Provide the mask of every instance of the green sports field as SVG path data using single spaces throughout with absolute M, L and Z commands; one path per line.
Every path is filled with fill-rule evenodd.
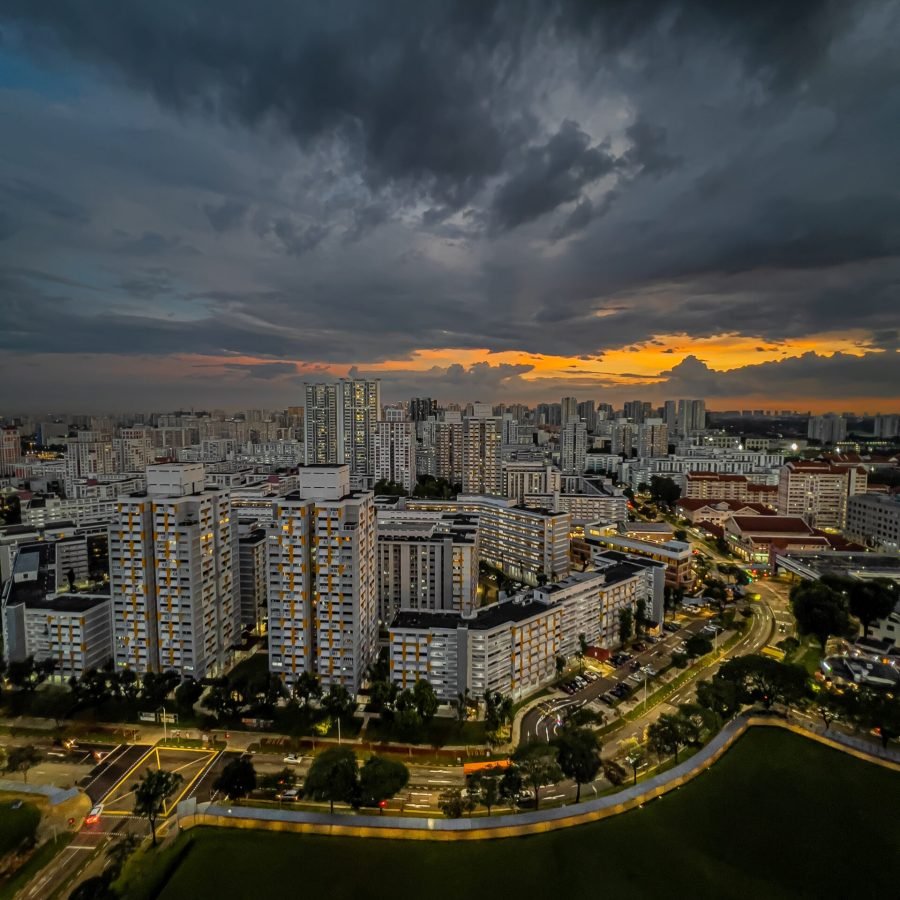
M 779 730 L 758 728 L 751 731 L 707 773 L 673 794 L 610 820 L 535 837 L 455 844 L 297 836 L 263 832 L 199 829 L 182 838 L 186 845 L 175 849 L 180 860 L 163 885 L 153 885 L 164 900 L 312 895 L 333 898 L 425 897 L 430 898 L 552 898 L 561 895 L 601 898 L 638 897 L 762 897 L 893 896 L 900 877 L 900 775 Z M 141 877 L 143 891 L 155 880 Z

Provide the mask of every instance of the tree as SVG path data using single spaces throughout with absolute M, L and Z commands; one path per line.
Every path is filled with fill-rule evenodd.
M 304 786 L 304 795 L 320 802 L 329 801 L 332 814 L 335 801 L 351 803 L 356 799 L 358 790 L 358 771 L 356 757 L 354 751 L 346 747 L 332 747 L 317 755 L 310 767 Z
M 618 618 L 619 632 L 619 637 L 620 643 L 625 644 L 631 638 L 633 630 L 633 614 L 630 607 L 624 607 L 619 610 Z
M 442 791 L 439 797 L 438 806 L 447 818 L 461 818 L 466 812 L 470 813 L 475 809 L 476 803 L 475 799 L 464 792 L 461 788 L 455 787 L 451 787 Z
M 851 627 L 847 598 L 840 592 L 825 584 L 817 582 L 805 582 L 793 587 L 790 595 L 792 610 L 796 619 L 799 633 L 814 635 L 824 650 L 829 636 L 849 634 Z
M 181 676 L 176 672 L 171 670 L 161 673 L 147 672 L 142 676 L 141 693 L 141 698 L 148 706 L 158 708 L 163 704 L 169 695 L 181 682 Z
M 179 773 L 162 770 L 152 770 L 148 769 L 138 783 L 132 786 L 132 792 L 134 796 L 134 814 L 139 817 L 147 818 L 151 831 L 153 845 L 157 846 L 156 823 L 160 815 L 164 813 L 166 802 L 177 790 L 184 780 Z
M 227 763 L 213 785 L 216 791 L 220 791 L 233 801 L 247 796 L 256 788 L 257 780 L 254 766 L 249 757 L 243 756 Z
M 200 683 L 189 677 L 177 687 L 175 693 L 175 703 L 182 712 L 187 713 L 193 712 L 194 703 L 198 702 L 203 693 L 203 688 Z
M 647 607 L 645 598 L 640 597 L 635 601 L 634 618 L 635 633 L 639 636 L 644 633 L 647 627 L 650 623 L 646 612 Z
M 454 705 L 458 724 L 461 725 L 468 719 L 468 689 L 463 693 L 458 693 L 457 698 Z
M 557 761 L 558 748 L 550 744 L 539 742 L 533 742 L 521 746 L 517 749 L 513 757 L 523 777 L 533 788 L 535 796 L 535 809 L 539 808 L 541 786 L 558 782 L 563 775 Z
M 546 573 L 542 571 L 537 576 L 537 585 L 540 587 L 546 586 L 548 582 L 548 577 Z
M 426 725 L 430 723 L 436 714 L 438 708 L 439 702 L 432 686 L 427 680 L 421 679 L 417 679 L 413 686 L 412 692 L 415 709 L 423 723 Z
M 9 662 L 7 670 L 7 678 L 14 687 L 27 692 L 32 692 L 53 673 L 56 663 L 52 658 L 36 661 L 33 656 L 29 656 L 22 660 Z
M 319 680 L 314 674 L 305 671 L 301 673 L 294 686 L 294 695 L 301 700 L 303 707 L 308 706 L 311 700 L 318 699 L 322 696 L 322 690 Z
M 245 709 L 247 705 L 246 697 L 241 686 L 230 684 L 213 686 L 210 691 L 204 704 L 215 713 L 220 720 L 235 720 Z
M 625 752 L 625 760 L 632 769 L 633 777 L 633 784 L 636 785 L 636 781 L 637 771 L 642 767 L 646 760 L 646 753 L 640 742 L 635 738 L 631 738 L 622 745 Z
M 498 732 L 505 722 L 512 722 L 514 705 L 511 697 L 505 696 L 498 692 L 487 690 L 484 695 L 485 707 L 485 720 L 486 730 L 491 734 Z
M 560 733 L 555 742 L 558 749 L 557 762 L 562 773 L 576 782 L 576 803 L 580 801 L 581 786 L 595 780 L 601 766 L 600 745 L 594 732 L 586 728 L 575 728 L 565 727 Z
M 561 676 L 565 669 L 566 663 L 565 657 L 561 655 L 557 655 L 555 658 L 555 666 L 557 677 Z
M 727 660 L 720 668 L 713 680 L 723 680 L 735 684 L 738 700 L 742 703 L 762 702 L 767 710 L 775 703 L 791 704 L 800 700 L 807 694 L 808 675 L 802 667 L 777 661 L 761 655 L 746 655 Z
M 872 623 L 888 616 L 900 600 L 900 585 L 885 579 L 874 579 L 870 581 L 851 580 L 849 591 L 849 611 L 863 624 L 864 634 L 867 638 Z
M 581 671 L 584 671 L 585 659 L 588 649 L 588 643 L 584 633 L 580 633 L 578 636 L 578 650 L 576 651 L 576 655 L 579 661 Z
M 30 768 L 42 761 L 43 755 L 33 744 L 10 748 L 7 753 L 6 770 L 10 772 L 22 772 L 24 783 L 27 783 L 27 774 Z
M 651 498 L 655 503 L 671 507 L 677 502 L 681 495 L 681 489 L 677 483 L 669 477 L 653 475 L 650 480 L 649 486 L 649 490 Z
M 504 770 L 500 779 L 499 786 L 499 791 L 500 797 L 506 800 L 513 808 L 522 791 L 523 787 L 523 779 L 522 774 L 517 765 L 511 765 Z
M 355 807 L 364 806 L 380 806 L 381 802 L 391 798 L 406 786 L 409 780 L 409 771 L 405 765 L 376 755 L 369 758 L 359 771 L 359 788 L 354 803 Z
M 490 816 L 492 808 L 501 800 L 501 777 L 491 771 L 477 773 L 469 779 L 469 793 L 474 796 L 481 805 L 485 806 Z
M 355 709 L 356 705 L 355 701 L 344 686 L 339 684 L 334 684 L 330 689 L 327 695 L 325 695 L 322 701 L 322 706 L 329 715 L 343 719 L 349 717 Z
M 710 680 L 701 681 L 697 686 L 697 699 L 698 703 L 716 714 L 720 720 L 728 720 L 739 710 L 741 705 L 736 684 L 732 681 L 716 677 Z
M 685 643 L 685 651 L 690 658 L 699 657 L 711 652 L 713 648 L 712 640 L 702 635 L 696 634 L 690 636 Z
M 647 731 L 648 745 L 659 757 L 672 754 L 677 764 L 680 749 L 687 741 L 687 730 L 683 719 L 676 714 L 662 714 L 657 721 L 649 726 Z
M 865 726 L 876 730 L 885 749 L 890 740 L 900 738 L 900 695 L 892 694 L 882 691 L 866 688 L 859 691 L 857 716 Z

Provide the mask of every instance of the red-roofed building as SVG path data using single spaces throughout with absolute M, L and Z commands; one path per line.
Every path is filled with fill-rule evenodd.
M 685 489 L 683 495 L 684 499 L 723 500 L 732 500 L 748 503 L 760 503 L 774 507 L 776 501 L 777 489 L 774 485 L 758 484 L 750 481 L 746 475 L 709 472 L 694 472 L 685 474 Z
M 736 516 L 774 515 L 773 509 L 761 503 L 751 503 L 734 500 L 715 500 L 693 499 L 687 498 L 679 501 L 676 508 L 677 514 L 695 525 L 701 522 L 705 522 L 722 526 L 729 517 Z
M 765 516 L 756 515 L 752 516 L 731 516 L 725 523 L 725 537 L 733 551 L 747 561 L 757 563 L 769 563 L 771 547 L 776 546 L 782 549 L 800 550 L 805 549 L 828 549 L 830 545 L 827 538 L 816 533 L 802 517 L 771 515 Z

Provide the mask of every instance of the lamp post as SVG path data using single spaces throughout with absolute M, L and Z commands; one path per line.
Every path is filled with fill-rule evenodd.
M 163 704 L 160 709 L 162 716 L 162 720 L 164 727 L 164 744 L 168 743 L 167 742 L 167 718 L 165 708 Z

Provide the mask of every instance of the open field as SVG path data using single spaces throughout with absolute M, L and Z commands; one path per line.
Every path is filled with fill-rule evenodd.
M 518 898 L 545 897 L 550 892 L 637 896 L 750 897 L 891 896 L 900 870 L 895 848 L 900 844 L 900 820 L 895 816 L 900 776 L 780 730 L 758 728 L 747 734 L 707 773 L 672 795 L 607 821 L 527 838 L 453 844 L 300 836 L 252 831 L 199 829 L 180 838 L 166 856 L 177 864 L 163 887 L 146 866 L 126 897 L 150 896 L 160 891 L 163 900 L 209 896 L 224 898 L 276 893 L 300 876 L 304 891 L 325 892 L 333 898 L 427 895 L 434 898 L 513 896 Z
M 37 806 L 31 803 L 14 801 L 19 803 L 18 808 L 13 809 L 14 800 L 0 801 L 0 858 L 7 853 L 15 850 L 26 840 L 34 836 L 41 818 L 41 813 Z

